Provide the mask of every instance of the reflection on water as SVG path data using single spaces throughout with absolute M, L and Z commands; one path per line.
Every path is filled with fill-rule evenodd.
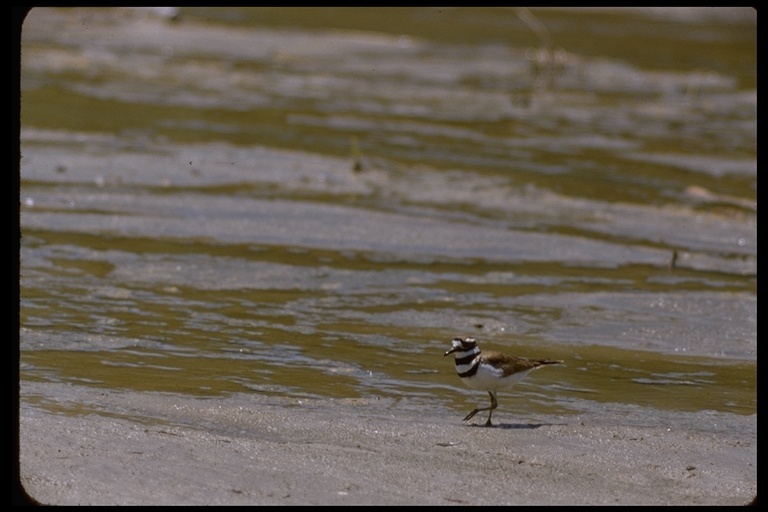
M 74 382 L 113 389 L 156 390 L 206 396 L 241 392 L 296 396 L 392 398 L 442 410 L 469 396 L 441 355 L 452 336 L 472 334 L 493 347 L 527 356 L 566 359 L 567 365 L 519 386 L 520 408 L 572 415 L 608 402 L 682 411 L 714 410 L 746 414 L 755 412 L 756 294 L 756 125 L 755 14 L 739 8 L 662 10 L 474 9 L 334 9 L 186 9 L 160 12 L 143 9 L 34 9 L 25 23 L 22 52 L 21 315 L 22 380 Z

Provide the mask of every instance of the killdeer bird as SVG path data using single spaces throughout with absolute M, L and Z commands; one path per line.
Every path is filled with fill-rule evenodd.
M 473 389 L 484 390 L 490 395 L 491 406 L 483 408 L 475 408 L 462 421 L 470 420 L 477 413 L 488 409 L 489 415 L 486 426 L 492 426 L 491 420 L 492 412 L 498 405 L 496 394 L 498 389 L 504 389 L 521 380 L 531 371 L 546 365 L 557 364 L 564 362 L 559 360 L 536 360 L 513 356 L 497 352 L 481 352 L 474 338 L 453 338 L 452 343 L 452 348 L 445 352 L 444 356 L 455 353 L 455 364 L 458 375 L 466 385 Z

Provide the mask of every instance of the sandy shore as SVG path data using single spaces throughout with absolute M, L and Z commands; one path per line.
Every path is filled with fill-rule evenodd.
M 292 400 L 254 395 L 248 407 L 233 399 L 189 399 L 168 395 L 116 394 L 58 384 L 35 384 L 35 391 L 20 403 L 20 480 L 26 492 L 38 502 L 48 504 L 131 504 L 138 505 L 209 504 L 293 505 L 298 504 L 536 504 L 743 505 L 756 497 L 757 483 L 756 417 L 747 417 L 733 435 L 652 427 L 623 426 L 619 417 L 606 424 L 592 424 L 566 417 L 537 422 L 504 423 L 494 428 L 467 425 L 451 410 L 439 418 L 379 407 L 362 400 Z M 58 387 L 69 397 L 78 396 L 55 414 L 38 399 Z M 99 402 L 102 413 L 91 413 Z

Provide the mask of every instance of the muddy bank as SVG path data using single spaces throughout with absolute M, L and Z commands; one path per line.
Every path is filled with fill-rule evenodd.
M 20 419 L 21 482 L 28 493 L 42 504 L 180 505 L 185 504 L 269 505 L 320 504 L 489 504 L 742 505 L 756 496 L 756 416 L 738 418 L 739 426 L 727 434 L 669 428 L 628 426 L 620 417 L 604 417 L 601 424 L 593 418 L 553 417 L 546 419 L 511 421 L 508 413 L 496 429 L 462 425 L 460 414 L 416 415 L 362 400 L 290 400 L 253 395 L 252 407 L 244 408 L 229 398 L 203 400 L 155 394 L 101 397 L 108 406 L 94 415 L 101 392 L 80 387 L 83 402 L 53 414 L 51 404 L 22 405 Z M 138 416 L 140 410 L 159 417 Z

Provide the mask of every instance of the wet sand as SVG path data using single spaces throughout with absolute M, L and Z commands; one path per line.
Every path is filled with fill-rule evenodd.
M 462 412 L 449 410 L 437 417 L 357 399 L 344 400 L 286 399 L 253 394 L 248 407 L 230 398 L 196 399 L 160 394 L 115 393 L 62 384 L 34 384 L 20 412 L 20 469 L 23 488 L 39 503 L 63 505 L 275 505 L 433 505 L 450 504 L 525 505 L 609 504 L 632 505 L 744 505 L 756 496 L 757 477 L 756 416 L 737 418 L 738 428 L 723 428 L 729 433 L 627 425 L 625 418 L 607 415 L 598 420 L 563 416 L 535 421 L 509 421 L 516 416 L 509 409 L 496 415 L 501 424 L 490 429 L 461 423 Z M 78 396 L 53 414 L 51 402 L 40 398 L 58 389 L 66 396 Z

